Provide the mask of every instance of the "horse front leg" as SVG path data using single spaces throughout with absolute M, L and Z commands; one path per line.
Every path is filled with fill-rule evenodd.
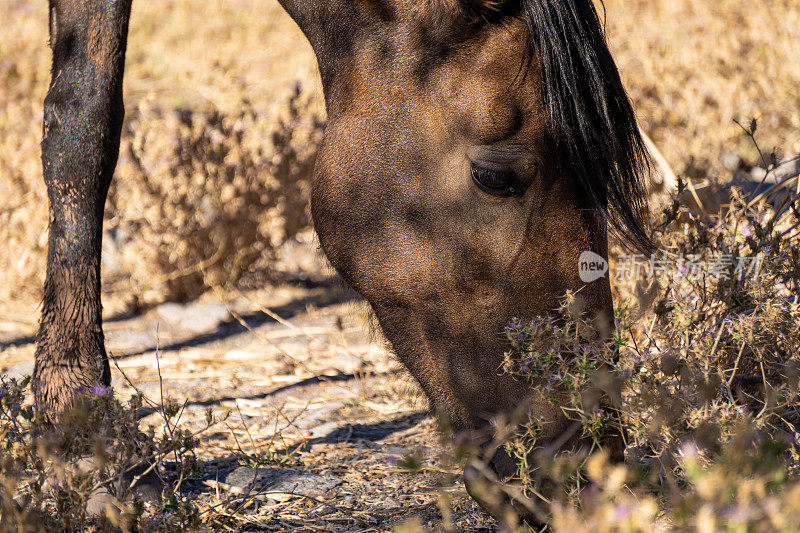
M 108 190 L 117 161 L 123 114 L 122 85 L 129 16 L 132 0 L 50 0 L 50 44 L 53 54 L 51 83 L 45 100 L 42 148 L 43 171 L 49 199 L 49 234 L 46 277 L 33 380 L 33 390 L 38 406 L 55 413 L 69 406 L 77 395 L 96 384 L 109 385 L 110 371 L 104 345 L 101 304 L 100 264 L 103 212 Z

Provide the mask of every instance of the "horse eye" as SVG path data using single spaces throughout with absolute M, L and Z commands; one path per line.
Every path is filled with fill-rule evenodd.
M 471 172 L 472 178 L 476 185 L 484 191 L 495 196 L 506 197 L 524 195 L 524 188 L 519 186 L 513 172 L 506 170 L 494 170 L 481 167 L 471 161 Z

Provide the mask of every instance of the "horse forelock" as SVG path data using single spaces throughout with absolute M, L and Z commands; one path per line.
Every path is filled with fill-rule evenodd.
M 613 231 L 634 247 L 644 250 L 650 249 L 652 244 L 644 228 L 647 214 L 645 180 L 651 169 L 649 154 L 642 138 L 632 106 L 606 42 L 604 30 L 592 0 L 522 0 L 522 13 L 528 25 L 531 43 L 531 57 L 539 64 L 543 93 L 550 116 L 552 134 L 560 153 L 560 161 L 565 171 L 576 178 L 581 188 L 595 207 L 608 221 Z
M 538 64 L 545 105 L 549 112 L 551 134 L 559 154 L 558 160 L 563 173 L 574 176 L 591 205 L 607 220 L 615 233 L 635 248 L 650 249 L 652 244 L 644 228 L 647 212 L 645 181 L 651 169 L 649 155 L 638 128 L 636 117 L 615 63 L 608 48 L 598 13 L 592 0 L 429 0 L 434 8 L 454 15 L 487 21 L 501 17 L 522 17 L 529 27 L 530 49 L 527 68 Z

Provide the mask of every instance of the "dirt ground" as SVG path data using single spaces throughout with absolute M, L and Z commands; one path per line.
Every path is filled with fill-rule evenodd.
M 452 487 L 447 480 L 459 474 L 440 460 L 447 453 L 419 390 L 372 331 L 365 304 L 327 269 L 310 232 L 283 248 L 285 283 L 252 291 L 216 292 L 189 304 L 163 304 L 140 314 L 110 314 L 104 328 L 111 358 L 114 390 L 123 401 L 139 390 L 156 403 L 167 397 L 183 405 L 179 426 L 194 432 L 202 428 L 209 408 L 217 415 L 230 411 L 227 421 L 201 434 L 197 453 L 203 469 L 202 482 L 187 485 L 185 492 L 211 506 L 228 500 L 221 481 L 237 465 L 287 468 L 336 478 L 344 482 L 315 501 L 299 498 L 284 501 L 252 502 L 243 506 L 233 503 L 215 511 L 215 527 L 225 527 L 219 520 L 229 512 L 232 525 L 270 531 L 386 531 L 413 518 L 437 530 L 447 523 L 459 530 L 478 531 L 493 527 L 493 521 L 481 512 L 458 483 Z M 32 372 L 33 327 L 4 319 L 0 339 L 0 372 L 8 376 L 25 376 Z M 141 427 L 165 428 L 159 414 L 145 406 Z M 410 457 L 422 461 L 414 472 L 400 466 Z M 442 516 L 442 504 L 452 515 Z

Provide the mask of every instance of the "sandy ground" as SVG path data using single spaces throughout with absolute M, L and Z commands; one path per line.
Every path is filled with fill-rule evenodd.
M 232 523 L 268 530 L 349 531 L 384 531 L 413 518 L 437 530 L 444 526 L 441 508 L 449 509 L 447 519 L 457 530 L 483 530 L 493 524 L 467 496 L 460 481 L 451 487 L 446 481 L 459 473 L 446 462 L 447 448 L 441 444 L 435 421 L 414 383 L 373 332 L 365 304 L 327 269 L 310 237 L 284 247 L 286 281 L 276 286 L 247 292 L 211 293 L 200 301 L 187 304 L 164 304 L 140 314 L 109 314 L 104 326 L 116 393 L 124 400 L 138 389 L 157 404 L 164 396 L 184 405 L 179 424 L 190 431 L 202 428 L 208 409 L 219 415 L 230 410 L 229 419 L 201 435 L 197 453 L 204 470 L 200 479 L 186 486 L 186 493 L 214 505 L 227 497 L 217 484 L 237 465 L 288 468 L 333 477 L 344 482 L 320 500 L 297 499 L 227 505 Z M 0 369 L 4 375 L 23 376 L 32 372 L 33 332 L 29 325 L 5 320 L 0 335 Z M 165 423 L 154 409 L 143 409 L 142 426 L 163 429 Z M 422 459 L 422 469 L 414 474 L 396 465 L 411 455 Z

